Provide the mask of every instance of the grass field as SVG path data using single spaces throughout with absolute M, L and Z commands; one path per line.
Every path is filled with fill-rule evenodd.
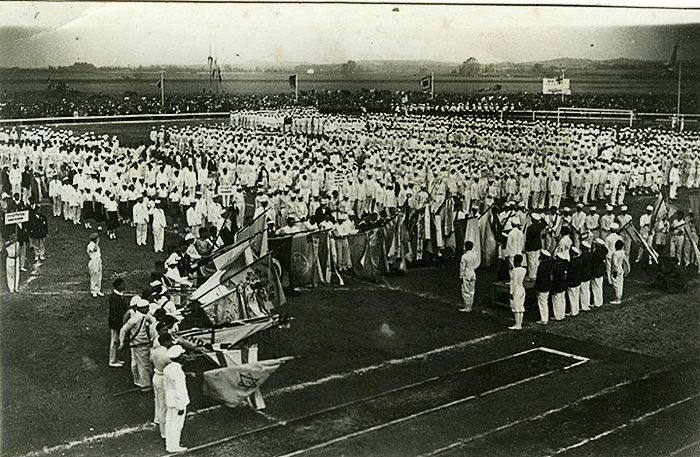
M 626 284 L 625 302 L 542 327 L 533 324 L 537 313 L 529 307 L 524 332 L 510 332 L 511 311 L 490 305 L 491 271 L 478 272 L 476 311 L 467 315 L 456 311 L 460 296 L 456 262 L 409 270 L 407 277 L 387 277 L 378 284 L 349 279 L 345 287 L 320 287 L 291 298 L 283 310 L 294 317 L 291 329 L 275 329 L 259 340 L 263 357 L 293 355 L 299 358 L 282 366 L 262 388 L 269 407 L 262 413 L 246 407 L 227 409 L 202 396 L 197 379 L 190 381 L 192 402 L 183 440 L 198 455 L 280 456 L 285 455 L 412 456 L 443 455 L 513 456 L 558 455 L 637 456 L 699 455 L 700 373 L 698 366 L 700 307 L 698 283 L 694 282 L 688 294 L 666 295 L 650 288 L 653 272 L 635 267 Z M 0 296 L 0 391 L 2 398 L 1 455 L 162 456 L 164 448 L 152 426 L 152 394 L 136 393 L 114 396 L 132 387 L 128 368 L 108 368 L 107 301 L 89 296 L 85 249 L 89 231 L 49 217 L 48 259 L 24 278 L 21 294 Z M 117 240 L 102 240 L 105 293 L 116 276 L 125 278 L 129 292 L 144 287 L 156 256 L 148 247 L 136 247 L 132 228 L 120 227 Z M 150 127 L 114 129 L 126 141 L 144 136 Z M 628 203 L 635 214 L 652 198 L 639 196 Z M 97 132 L 107 131 L 100 125 L 90 127 Z

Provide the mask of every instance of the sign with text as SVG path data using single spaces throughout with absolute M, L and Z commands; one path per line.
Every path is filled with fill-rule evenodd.
M 220 185 L 218 191 L 218 195 L 225 196 L 232 195 L 234 194 L 235 186 L 233 185 L 222 185 L 224 184 Z
M 23 223 L 28 221 L 29 217 L 29 210 L 24 211 L 10 212 L 5 214 L 5 219 L 4 221 L 5 225 L 18 224 Z
M 542 83 L 542 94 L 562 94 L 569 95 L 571 94 L 570 85 L 570 79 L 556 78 L 543 78 Z

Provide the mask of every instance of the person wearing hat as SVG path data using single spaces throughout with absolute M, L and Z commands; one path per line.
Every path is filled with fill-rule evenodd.
M 568 267 L 569 269 L 568 254 L 561 252 L 556 254 L 552 270 L 552 282 L 551 286 L 552 306 L 554 318 L 555 321 L 560 321 L 565 318 L 566 302 L 567 279 Z
M 630 269 L 628 260 L 624 248 L 624 242 L 621 240 L 617 240 L 615 244 L 615 251 L 612 256 L 612 266 L 611 270 L 612 272 L 612 283 L 614 291 L 614 299 L 609 304 L 616 305 L 621 304 L 624 286 L 624 277 L 628 275 Z
M 167 225 L 165 214 L 163 208 L 164 204 L 157 200 L 155 206 L 151 210 L 154 245 L 154 253 L 163 253 L 163 248 L 165 232 L 165 228 Z
M 600 236 L 600 216 L 597 212 L 597 208 L 594 206 L 590 206 L 586 212 L 585 228 L 588 233 L 587 238 L 589 240 L 594 240 Z
M 481 256 L 480 252 L 474 249 L 474 243 L 468 240 L 464 244 L 464 254 L 462 254 L 460 261 L 460 268 L 461 290 L 464 306 L 457 308 L 461 312 L 471 312 L 473 306 L 476 278 L 476 270 L 479 266 L 481 262 Z
M 128 344 L 131 354 L 131 370 L 134 384 L 142 390 L 147 391 L 151 389 L 152 383 L 151 374 L 150 352 L 152 345 L 152 340 L 156 337 L 155 320 L 152 315 L 148 314 L 150 305 L 149 301 L 143 297 L 143 292 L 142 295 L 136 303 L 135 309 L 132 310 L 130 318 L 127 321 L 121 328 L 119 334 L 119 349 L 124 349 Z M 146 296 L 150 295 L 150 290 L 144 292 Z
M 21 275 L 19 258 L 20 250 L 20 244 L 17 239 L 13 230 L 3 244 L 6 252 L 6 257 L 5 261 L 7 286 L 10 293 L 18 293 Z
M 596 238 L 595 243 L 595 248 L 592 253 L 591 262 L 591 270 L 592 274 L 591 287 L 591 291 L 593 306 L 600 307 L 604 304 L 603 297 L 603 279 L 606 274 L 607 268 L 606 264 L 607 264 L 608 251 L 605 246 L 605 242 L 600 238 Z
M 613 207 L 610 205 L 606 205 L 606 213 L 600 217 L 600 237 L 604 240 L 606 240 L 608 236 L 611 232 L 611 226 L 615 221 L 615 216 L 613 212 Z
M 567 296 L 569 304 L 570 316 L 576 316 L 579 314 L 580 296 L 581 272 L 580 255 L 581 251 L 573 245 L 570 250 L 570 255 L 569 268 L 567 272 L 566 282 L 567 288 Z
M 648 205 L 646 208 L 646 212 L 639 217 L 639 231 L 641 238 L 647 242 L 648 246 L 653 246 L 653 239 L 651 227 L 651 223 L 654 206 Z M 646 247 L 639 246 L 638 252 L 635 263 L 639 263 L 647 254 L 649 266 L 652 262 L 652 258 L 648 255 Z
M 626 205 L 622 205 L 620 208 L 620 213 L 617 217 L 617 222 L 620 228 L 620 234 L 622 238 L 625 243 L 625 251 L 629 259 L 630 254 L 631 244 L 632 240 L 627 230 L 621 230 L 628 224 L 632 222 L 632 216 L 628 213 L 628 209 Z
M 513 257 L 509 283 L 510 287 L 510 301 L 511 309 L 514 314 L 514 318 L 515 322 L 513 326 L 507 327 L 511 330 L 521 330 L 525 308 L 526 291 L 524 285 L 524 281 L 526 273 L 526 269 L 523 264 L 523 258 L 522 254 L 518 254 Z
M 677 191 L 680 181 L 680 174 L 676 161 L 672 161 L 670 165 L 669 175 L 668 179 L 669 185 L 669 199 L 674 201 L 677 197 Z
M 580 281 L 581 280 L 579 288 L 580 310 L 585 312 L 590 311 L 591 299 L 592 266 L 592 261 L 591 244 L 588 240 L 584 240 L 581 244 L 581 253 L 579 256 Z
M 517 254 L 522 256 L 525 246 L 525 235 L 521 229 L 521 220 L 517 217 L 513 217 L 511 221 L 512 229 L 508 232 L 504 254 L 508 261 L 509 266 L 511 269 L 515 267 L 514 262 L 514 258 Z
M 537 270 L 534 287 L 537 293 L 537 297 L 540 319 L 536 323 L 543 325 L 547 325 L 549 318 L 549 298 L 552 287 L 552 279 L 554 264 L 550 251 L 542 250 L 539 253 L 539 261 L 537 266 Z
M 90 281 L 90 292 L 94 298 L 105 295 L 101 292 L 102 274 L 102 267 L 101 250 L 99 244 L 99 235 L 93 232 L 90 236 L 90 240 L 87 246 L 86 251 L 89 260 L 88 263 L 88 269 Z
M 180 444 L 181 434 L 183 428 L 186 415 L 186 409 L 190 402 L 187 387 L 185 374 L 181 365 L 185 351 L 183 347 L 176 344 L 167 349 L 167 356 L 171 361 L 163 370 L 166 412 L 165 417 L 165 428 L 166 452 L 174 453 L 188 450 Z

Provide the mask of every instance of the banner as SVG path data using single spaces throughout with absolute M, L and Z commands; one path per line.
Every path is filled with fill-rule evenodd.
M 625 234 L 638 245 L 640 249 L 645 249 L 648 254 L 650 258 L 654 263 L 658 263 L 658 254 L 652 246 L 644 239 L 636 228 L 630 220 L 626 225 L 622 227 L 621 232 Z
M 498 233 L 498 222 L 491 207 L 486 212 L 481 215 L 478 223 L 479 227 L 481 254 L 482 258 L 481 265 L 488 267 L 495 265 L 497 259 L 498 247 L 496 237 L 496 233 Z
M 285 277 L 293 287 L 312 285 L 319 283 L 327 283 L 330 276 L 331 263 L 329 258 L 328 231 L 304 232 L 288 236 L 270 238 L 268 242 L 275 258 L 279 263 Z
M 562 78 L 543 78 L 542 83 L 542 94 L 562 94 L 569 95 L 571 94 L 570 85 L 570 79 Z
M 354 274 L 359 277 L 372 280 L 376 282 L 379 276 L 385 274 L 389 274 L 389 265 L 387 257 L 387 250 L 385 246 L 384 231 L 382 227 L 348 236 L 351 253 Z
M 217 273 L 210 278 L 205 285 L 214 285 L 208 291 L 203 284 L 191 297 L 190 301 L 197 301 L 212 325 L 218 325 L 230 323 L 246 319 L 270 315 L 275 308 L 286 301 L 277 273 L 272 264 L 271 255 L 267 254 L 239 271 L 230 269 Z
M 251 320 L 233 326 L 214 329 L 208 328 L 194 328 L 182 331 L 176 333 L 176 336 L 182 338 L 196 346 L 201 347 L 207 344 L 227 345 L 232 347 L 258 333 L 273 327 L 279 323 L 279 316 L 275 315 Z
M 203 377 L 203 393 L 210 398 L 223 402 L 227 407 L 235 407 L 239 405 L 255 392 L 282 364 L 291 359 L 290 357 L 282 358 L 229 366 L 204 372 Z

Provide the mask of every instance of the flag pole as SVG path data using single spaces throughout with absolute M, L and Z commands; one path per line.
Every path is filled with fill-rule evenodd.
M 434 99 L 434 72 L 431 72 L 431 99 Z
M 678 68 L 677 94 L 676 119 L 676 123 L 677 121 L 680 130 L 680 119 L 681 97 L 681 80 L 682 66 L 682 62 L 679 57 L 678 63 L 679 67 Z
M 295 103 L 298 103 L 298 94 L 299 78 L 299 74 L 295 74 Z
M 164 89 L 163 85 L 164 77 L 163 78 L 164 71 L 160 71 L 160 80 L 161 98 L 161 106 L 165 107 L 164 106 Z

